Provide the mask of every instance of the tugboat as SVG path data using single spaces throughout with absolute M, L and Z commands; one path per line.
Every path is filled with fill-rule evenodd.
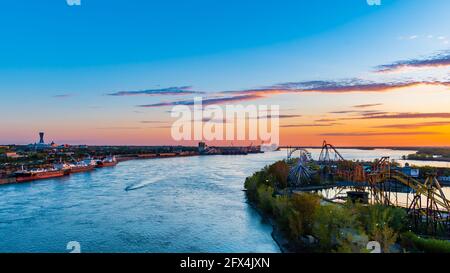
M 116 156 L 110 156 L 106 158 L 97 162 L 97 167 L 111 167 L 117 165 L 118 162 L 117 161 L 115 157 Z

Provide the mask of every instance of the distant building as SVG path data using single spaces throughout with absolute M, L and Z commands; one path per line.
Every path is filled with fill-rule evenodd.
M 15 159 L 17 158 L 21 158 L 22 156 L 17 154 L 16 152 L 8 152 L 5 154 L 7 158 Z
M 438 176 L 438 181 L 443 182 L 450 182 L 450 176 L 440 176 L 439 178 Z
M 419 169 L 415 169 L 410 167 L 408 163 L 407 165 L 404 165 L 406 166 L 402 168 L 402 173 L 403 173 L 408 176 L 415 178 L 418 178 L 420 174 L 420 173 Z
M 44 136 L 45 133 L 44 132 L 40 132 L 39 134 L 40 138 L 39 144 L 43 145 L 44 143 L 45 145 Z
M 33 144 L 28 145 L 31 146 L 36 149 L 39 150 L 48 149 L 53 147 L 51 146 L 55 144 L 52 141 L 52 144 L 46 144 L 44 138 L 45 134 L 44 132 L 40 132 L 39 135 L 39 142 L 34 144 Z

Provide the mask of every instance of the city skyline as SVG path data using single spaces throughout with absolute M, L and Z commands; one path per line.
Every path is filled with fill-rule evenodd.
M 369 6 L 365 0 L 300 2 L 296 1 L 273 2 L 249 1 L 229 1 L 212 5 L 206 1 L 151 3 L 144 1 L 85 1 L 79 6 L 69 6 L 63 1 L 41 1 L 30 3 L 5 3 L 0 13 L 0 20 L 4 42 L 0 46 L 0 91 L 3 103 L 0 109 L 0 144 L 27 144 L 36 142 L 37 132 L 44 131 L 47 138 L 59 143 L 98 145 L 191 145 L 195 142 L 174 142 L 170 136 L 171 108 L 179 104 L 190 105 L 194 97 L 202 96 L 205 102 L 223 106 L 227 103 L 280 105 L 280 145 L 320 145 L 323 139 L 340 146 L 450 146 L 450 111 L 448 107 L 450 87 L 450 20 L 446 13 L 450 6 L 447 0 L 438 0 L 429 5 L 424 1 L 383 0 L 381 6 Z

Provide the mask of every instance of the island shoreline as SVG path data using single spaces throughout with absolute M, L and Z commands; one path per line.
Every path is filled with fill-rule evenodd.
M 253 202 L 249 201 L 246 196 L 246 202 L 250 207 L 256 211 L 263 221 L 267 221 L 272 227 L 271 237 L 277 245 L 281 252 L 282 253 L 291 253 L 290 249 L 291 248 L 285 244 L 288 244 L 289 242 L 283 233 L 279 228 L 275 222 L 274 223 L 275 220 L 263 213 Z

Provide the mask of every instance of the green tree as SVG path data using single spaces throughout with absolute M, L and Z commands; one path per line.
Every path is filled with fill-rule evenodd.
M 259 185 L 257 190 L 258 202 L 259 206 L 265 213 L 272 214 L 273 212 L 273 207 L 274 199 L 273 195 L 274 191 L 272 187 L 263 185 Z
M 288 164 L 284 161 L 278 161 L 270 166 L 268 172 L 271 175 L 276 179 L 277 183 L 280 188 L 286 188 L 288 185 L 288 178 L 290 169 Z
M 250 177 L 247 177 L 245 182 L 244 186 L 247 191 L 247 197 L 248 197 L 250 201 L 255 202 L 257 201 L 257 190 L 258 184 L 257 177 L 258 176 L 254 175 Z
M 293 209 L 296 213 L 295 217 L 292 217 L 297 220 L 298 229 L 300 234 L 311 234 L 313 226 L 315 220 L 314 218 L 317 210 L 320 205 L 320 198 L 317 194 L 304 193 L 294 194 L 291 199 Z
M 348 241 L 349 236 L 353 233 L 353 236 L 363 234 L 362 229 L 357 219 L 357 214 L 352 210 L 345 206 L 331 204 L 323 205 L 318 207 L 315 217 L 315 222 L 313 228 L 313 234 L 319 239 L 319 243 L 322 251 L 330 252 L 338 249 L 341 247 L 348 249 L 344 246 Z
M 292 205 L 291 207 L 290 197 L 289 197 L 285 195 L 281 196 L 276 196 L 274 200 L 273 201 L 273 214 L 275 218 L 280 226 L 282 230 L 289 232 L 289 216 L 292 211 Z
M 403 209 L 383 206 L 381 205 L 371 205 L 369 206 L 359 207 L 359 220 L 367 232 L 371 240 L 378 241 L 381 245 L 385 253 L 389 252 L 390 247 L 396 242 L 399 233 L 407 227 L 407 214 Z

